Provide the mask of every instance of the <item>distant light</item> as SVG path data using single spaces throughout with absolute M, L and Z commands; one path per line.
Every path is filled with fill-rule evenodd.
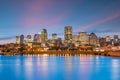
M 103 52 L 105 51 L 101 49 L 100 51 Z
M 41 32 L 38 32 L 38 34 L 41 34 Z
M 48 54 L 43 54 L 43 56 L 48 56 Z
M 99 50 L 95 50 L 98 52 L 99 52 Z

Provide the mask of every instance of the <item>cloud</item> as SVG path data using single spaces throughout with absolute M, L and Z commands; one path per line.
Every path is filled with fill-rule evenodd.
M 44 0 L 46 1 L 42 0 L 36 0 L 38 1 L 29 2 L 27 5 L 27 10 L 23 13 L 25 14 L 22 14 L 21 18 L 18 23 L 18 25 L 23 26 L 27 28 L 28 26 L 28 28 L 37 27 L 41 27 L 39 26 L 43 27 L 42 26 L 46 28 L 47 25 L 48 26 L 49 26 L 53 28 L 57 28 L 53 25 L 57 25 L 59 24 L 69 16 L 67 13 L 67 11 L 65 10 L 59 11 L 58 9 L 56 12 L 55 8 L 56 10 L 55 6 L 57 5 L 53 2 L 55 1 Z M 50 28 L 48 27 L 47 27 L 48 28 Z
M 12 36 L 8 37 L 1 37 L 0 40 L 6 40 L 15 39 L 15 36 Z
M 111 16 L 109 16 L 105 18 L 91 23 L 84 26 L 82 26 L 78 29 L 75 31 L 82 30 L 84 31 L 95 26 L 98 25 L 108 22 L 117 18 L 120 17 L 120 11 L 117 12 Z

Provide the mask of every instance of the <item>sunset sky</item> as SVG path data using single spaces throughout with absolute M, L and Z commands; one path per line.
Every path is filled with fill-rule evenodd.
M 73 27 L 73 31 L 76 32 L 83 31 L 99 33 L 110 32 L 120 32 L 120 0 L 0 0 L 0 41 L 7 39 L 13 38 L 14 36 L 23 34 L 25 35 L 30 34 L 32 35 L 41 31 L 41 29 L 46 28 L 49 34 L 52 34 L 53 32 L 60 33 L 64 33 L 64 27 L 69 25 Z

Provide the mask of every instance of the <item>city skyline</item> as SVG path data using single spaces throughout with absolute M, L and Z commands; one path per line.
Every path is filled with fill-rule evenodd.
M 0 12 L 1 10 L 0 19 L 0 28 L 1 26 L 0 33 L 0 41 L 1 43 L 2 39 L 6 38 L 10 39 L 17 35 L 24 34 L 24 35 L 33 34 L 34 34 L 41 31 L 40 30 L 44 28 L 47 29 L 49 34 L 56 33 L 64 33 L 63 30 L 65 26 L 69 25 L 73 27 L 73 32 L 80 32 L 80 31 L 100 33 L 103 32 L 120 32 L 120 8 L 120 4 L 119 6 L 120 1 L 118 0 L 96 0 L 88 1 L 90 0 L 74 0 L 76 1 L 70 0 L 64 0 L 60 1 L 50 0 L 44 0 L 26 1 L 20 0 L 22 1 L 16 1 L 12 0 L 12 1 L 1 0 L 0 3 Z
M 0 0 L 0 80 L 120 80 L 120 0 Z
M 73 39 L 74 41 L 73 37 L 76 36 L 82 35 L 81 36 L 81 38 L 84 38 L 85 35 L 90 36 L 91 34 L 95 34 L 98 38 L 105 38 L 109 37 L 110 39 L 114 39 L 114 35 L 115 37 L 117 35 L 119 39 L 120 33 L 120 32 L 116 32 L 110 33 L 111 32 L 103 33 L 97 33 L 97 34 L 93 32 L 89 32 L 89 33 L 84 31 L 74 32 L 72 31 L 74 31 L 72 26 L 65 26 L 64 28 L 64 32 L 63 33 L 59 33 L 55 32 L 50 34 L 47 32 L 48 30 L 43 28 L 43 29 L 40 30 L 42 31 L 36 32 L 37 33 L 30 35 L 32 34 L 25 34 L 27 35 L 21 34 L 10 37 L 6 37 L 0 38 L 0 44 L 4 44 L 15 43 L 16 39 L 16 37 L 24 36 L 24 40 L 27 40 L 28 38 L 32 38 L 30 39 L 34 41 L 34 39 L 41 38 L 43 41 L 42 36 L 39 36 L 43 34 L 43 38 L 45 36 L 47 37 L 44 39 L 45 43 L 48 39 L 49 40 L 53 39 L 53 35 L 57 36 L 56 37 L 56 39 L 61 38 L 63 40 L 69 40 L 67 39 L 72 40 Z M 84 34 L 81 34 L 82 33 Z M 69 38 L 66 38 L 67 37 Z M 84 40 L 83 41 L 84 43 Z
M 10 37 L 2 39 L 3 38 L 1 38 L 3 41 L 13 39 L 15 40 L 13 42 L 9 41 L 11 42 L 0 43 L 3 44 L 10 44 L 8 43 L 12 44 L 10 43 L 19 44 L 24 44 L 28 43 L 29 44 L 30 42 L 30 46 L 34 45 L 34 42 L 36 46 L 36 43 L 40 45 L 41 42 L 41 44 L 44 43 L 53 43 L 60 40 L 61 42 L 61 40 L 65 43 L 63 44 L 69 43 L 67 44 L 72 43 L 73 43 L 78 46 L 78 44 L 85 45 L 89 45 L 93 44 L 95 45 L 99 43 L 100 41 L 101 43 L 101 38 L 103 42 L 106 41 L 106 44 L 110 44 L 111 43 L 112 45 L 112 42 L 119 43 L 120 39 L 119 40 L 119 35 L 115 34 L 110 36 L 108 35 L 104 35 L 100 34 L 102 35 L 99 34 L 99 35 L 93 32 L 89 33 L 87 32 L 83 32 L 73 33 L 73 29 L 72 26 L 65 26 L 64 29 L 64 33 L 62 34 L 53 33 L 50 35 L 47 31 L 47 29 L 42 29 L 40 32 L 33 35 L 28 34 L 26 35 L 20 34 L 22 35 L 17 35 L 12 38 L 12 36 L 10 39 Z

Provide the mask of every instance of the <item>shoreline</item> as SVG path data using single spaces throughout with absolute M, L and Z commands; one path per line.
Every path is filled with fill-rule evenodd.
M 16 53 L 12 53 L 8 52 L 10 53 L 6 53 L 2 56 L 74 56 L 87 55 L 94 55 L 105 56 L 116 57 L 120 57 L 120 51 L 118 52 L 106 51 L 102 52 L 90 51 L 41 51 L 37 52 L 23 52 L 22 54 Z
M 114 52 L 111 51 L 107 53 L 112 57 L 120 57 L 120 51 L 118 52 Z

